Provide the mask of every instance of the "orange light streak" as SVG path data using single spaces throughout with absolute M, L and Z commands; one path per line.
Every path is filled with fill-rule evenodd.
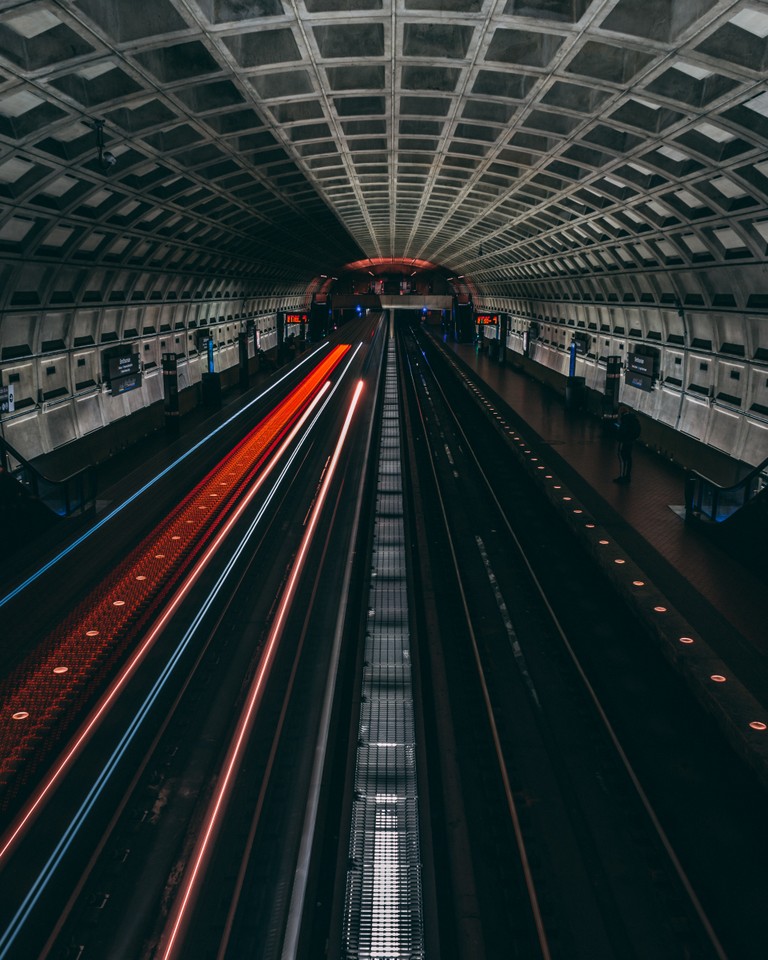
M 203 831 L 196 844 L 191 864 L 169 918 L 167 938 L 162 953 L 162 960 L 170 960 L 182 945 L 181 939 L 182 927 L 197 894 L 214 838 L 231 794 L 234 780 L 263 695 L 264 686 L 272 665 L 315 531 L 340 457 L 363 386 L 363 381 L 358 381 L 341 431 L 293 565 L 274 620 L 256 673 L 251 683 L 246 702 L 240 716 L 221 771 L 217 779 L 217 788 L 206 815 Z
M 294 440 L 331 384 L 327 381 L 321 388 L 254 485 L 220 530 L 189 576 L 184 580 L 169 604 L 165 608 L 133 655 L 112 683 L 25 808 L 15 823 L 2 840 L 0 847 L 0 862 L 22 834 L 30 825 L 59 781 L 66 773 L 90 737 L 145 657 L 147 653 L 188 594 L 206 567 L 278 462 L 282 454 Z
M 73 719 L 93 699 L 106 676 L 148 629 L 159 611 L 202 554 L 222 524 L 290 432 L 349 348 L 340 344 L 206 476 L 156 528 L 46 637 L 30 657 L 0 685 L 0 806 L 6 807 L 16 792 L 25 786 L 33 772 L 56 745 L 56 732 L 70 727 Z M 67 676 L 54 675 L 54 669 L 62 664 L 68 664 Z M 212 503 L 213 487 L 219 494 Z M 172 611 L 179 603 L 171 601 Z

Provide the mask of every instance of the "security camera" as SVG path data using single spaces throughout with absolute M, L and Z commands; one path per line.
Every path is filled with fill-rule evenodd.
M 109 151 L 104 151 L 101 159 L 102 163 L 105 167 L 110 167 L 115 165 L 117 161 L 117 157 L 113 153 Z

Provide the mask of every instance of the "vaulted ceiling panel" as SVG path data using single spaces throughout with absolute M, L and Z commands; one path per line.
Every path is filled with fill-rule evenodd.
M 223 243 L 233 252 L 228 269 L 260 271 L 295 282 L 364 257 L 416 257 L 473 277 L 475 284 L 563 282 L 585 285 L 587 275 L 649 275 L 725 262 L 751 264 L 764 255 L 768 218 L 768 88 L 768 6 L 756 0 L 407 0 L 159 0 L 144 4 L 129 0 L 38 0 L 6 6 L 0 20 L 0 251 L 59 262 L 62 270 L 85 257 L 95 266 L 134 258 L 162 237 L 172 252 L 146 255 L 155 270 L 184 270 L 216 262 Z M 103 121 L 103 146 L 115 163 L 99 163 L 96 120 Z M 79 295 L 70 281 L 49 288 Z M 635 289 L 661 289 L 660 283 L 627 283 Z

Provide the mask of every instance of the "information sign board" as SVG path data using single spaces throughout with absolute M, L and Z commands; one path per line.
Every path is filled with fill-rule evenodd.
M 136 352 L 115 357 L 111 357 L 108 361 L 108 375 L 110 381 L 124 377 L 129 377 L 139 373 L 139 356 Z
M 655 357 L 629 352 L 627 355 L 627 369 L 633 373 L 652 378 L 655 374 Z
M 653 377 L 627 369 L 625 372 L 625 383 L 636 388 L 650 393 L 653 389 Z
M 13 385 L 9 385 L 0 387 L 0 414 L 11 413 L 15 412 L 15 404 L 14 389 Z
M 140 387 L 141 383 L 141 373 L 138 372 L 127 376 L 115 378 L 110 381 L 110 387 L 113 395 L 118 395 Z

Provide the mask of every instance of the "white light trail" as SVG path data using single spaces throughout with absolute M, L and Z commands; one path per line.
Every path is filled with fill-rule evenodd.
M 360 346 L 351 352 L 338 379 L 329 391 L 326 383 L 281 445 L 270 464 L 275 464 L 325 394 L 325 398 L 294 448 L 262 505 L 217 581 L 134 717 L 70 823 L 67 827 L 0 938 L 0 960 L 7 958 L 16 939 L 73 841 L 86 821 L 100 794 L 109 781 L 185 651 L 225 582 L 258 526 L 280 487 L 291 465 L 299 454 L 343 380 Z M 33 804 L 14 827 L 0 849 L 0 862 L 15 841 L 30 824 L 55 785 L 66 770 L 64 759 L 33 800 Z M 74 758 L 107 708 L 106 700 L 112 704 L 130 677 L 121 675 L 96 708 L 67 752 L 65 760 Z M 131 662 L 134 672 L 139 662 L 137 653 Z M 164 626 L 168 618 L 160 616 Z M 141 649 L 146 653 L 148 647 L 143 644 Z M 215 541 L 220 543 L 223 537 L 219 536 Z
M 326 383 L 281 445 L 270 465 L 270 470 L 291 443 L 325 395 L 324 401 L 289 457 L 264 502 L 196 616 L 163 669 L 102 770 L 0 938 L 0 960 L 4 960 L 42 893 L 50 881 L 72 842 L 82 827 L 93 807 L 143 723 L 245 548 L 278 490 L 290 467 L 314 428 L 338 385 L 339 380 L 332 390 Z M 151 644 L 145 641 L 86 722 L 49 779 L 36 795 L 32 804 L 4 840 L 0 853 L 0 861 L 30 823 L 102 718 L 136 670 Z M 198 565 L 208 561 L 255 494 L 254 488 L 217 536 Z M 182 588 L 185 597 L 202 570 L 196 566 Z M 153 641 L 170 618 L 164 613 L 151 631 Z M 261 474 L 256 488 L 263 482 Z
M 347 415 L 317 498 L 267 640 L 257 672 L 252 681 L 244 708 L 241 714 L 222 769 L 217 779 L 217 789 L 208 810 L 203 831 L 197 842 L 191 863 L 171 914 L 161 953 L 162 960 L 171 960 L 183 946 L 183 927 L 198 891 L 210 850 L 232 790 L 234 780 L 263 695 L 264 686 L 272 665 L 315 531 L 340 457 L 363 386 L 363 381 L 358 381 Z
M 0 598 L 0 608 L 17 596 L 86 540 L 169 473 L 218 433 L 229 425 L 251 407 L 260 401 L 288 377 L 329 344 L 325 342 L 251 401 L 244 406 L 194 445 L 101 519 L 59 553 L 42 566 L 16 587 Z

